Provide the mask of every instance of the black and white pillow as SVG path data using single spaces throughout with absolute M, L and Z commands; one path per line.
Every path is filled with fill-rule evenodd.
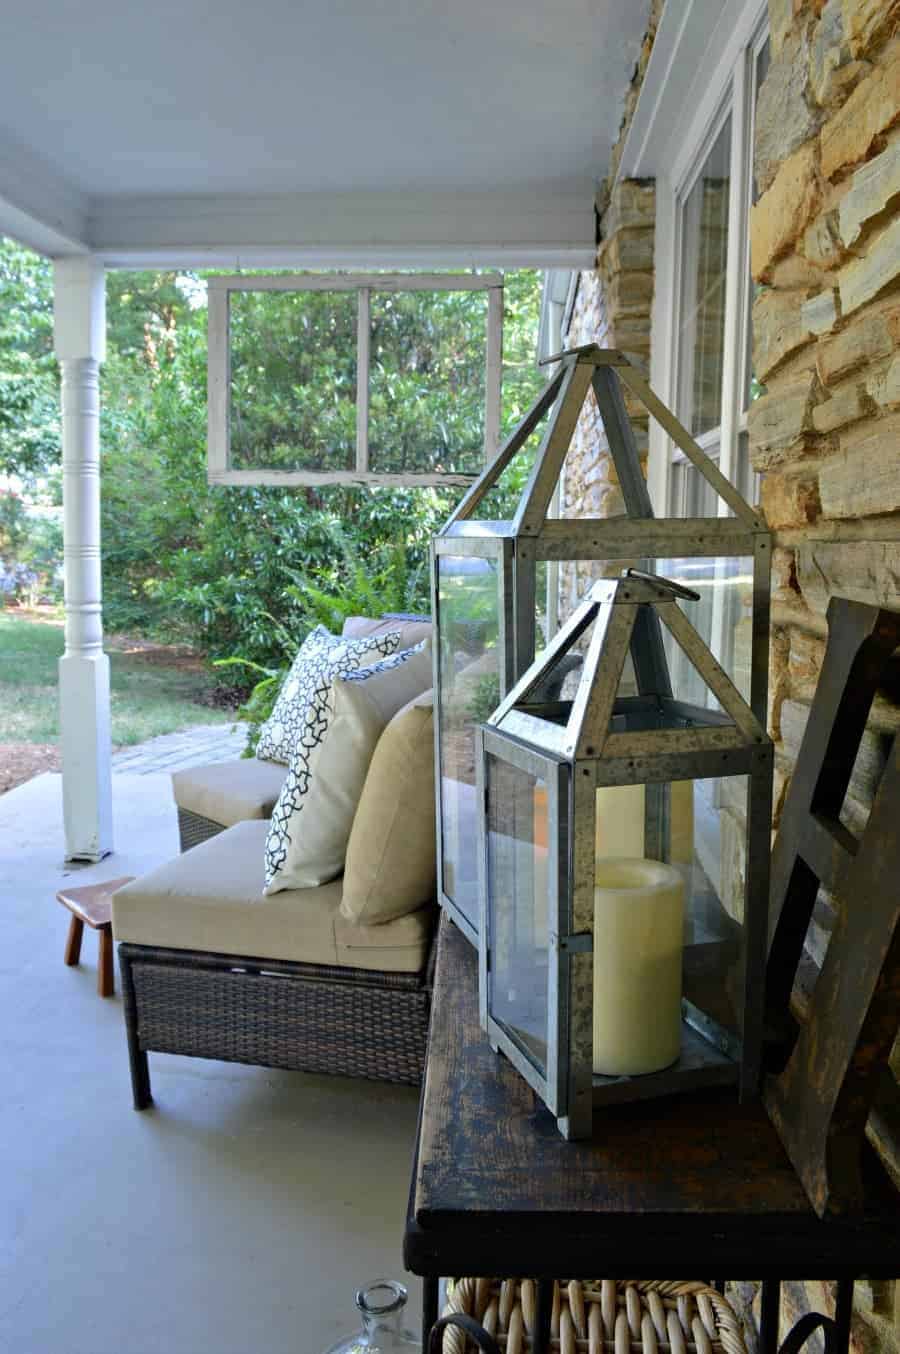
M 301 647 L 284 682 L 271 714 L 262 726 L 256 751 L 257 758 L 289 765 L 293 751 L 305 727 L 308 711 L 315 698 L 327 690 L 331 680 L 396 653 L 400 644 L 401 632 L 399 628 L 380 635 L 351 638 L 332 635 L 325 626 L 319 625 L 310 634 Z
M 334 679 L 314 697 L 271 819 L 265 851 L 265 894 L 314 886 L 335 878 L 343 870 L 347 845 L 370 762 L 381 733 L 395 713 L 432 684 L 430 641 L 426 641 L 370 666 Z

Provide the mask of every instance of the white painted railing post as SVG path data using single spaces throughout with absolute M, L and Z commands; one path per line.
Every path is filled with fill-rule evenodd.
M 102 265 L 89 255 L 57 260 L 54 266 L 54 345 L 61 369 L 64 536 L 65 652 L 59 663 L 59 690 L 66 859 L 98 861 L 112 850 L 112 814 L 109 661 L 102 648 L 100 521 L 99 368 L 105 356 L 105 279 Z

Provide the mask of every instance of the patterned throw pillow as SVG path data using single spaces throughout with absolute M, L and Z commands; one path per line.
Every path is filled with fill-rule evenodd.
M 313 701 L 270 823 L 265 852 L 265 892 L 270 895 L 285 889 L 309 888 L 336 877 L 343 869 L 347 844 L 370 761 L 382 731 L 397 710 L 430 686 L 432 678 L 430 644 L 427 640 L 412 648 L 331 682 Z
M 288 764 L 305 726 L 307 715 L 314 698 L 327 690 L 333 678 L 345 675 L 377 660 L 396 653 L 399 647 L 401 634 L 400 628 L 381 635 L 352 638 L 332 635 L 325 626 L 319 625 L 310 634 L 301 647 L 283 684 L 272 713 L 262 726 L 256 752 L 257 758 Z

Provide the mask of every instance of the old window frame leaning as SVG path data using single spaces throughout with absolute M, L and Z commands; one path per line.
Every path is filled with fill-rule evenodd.
M 369 390 L 372 293 L 487 291 L 484 444 L 484 464 L 490 463 L 499 445 L 501 398 L 504 276 L 500 273 L 468 274 L 363 273 L 330 275 L 263 275 L 245 274 L 218 276 L 208 279 L 208 436 L 207 477 L 210 484 L 250 486 L 274 485 L 286 487 L 346 484 L 415 487 L 470 484 L 478 474 L 430 472 L 377 472 L 369 468 Z M 230 460 L 230 294 L 251 291 L 318 291 L 357 292 L 357 335 L 356 464 L 353 470 L 280 470 L 272 468 L 233 469 Z

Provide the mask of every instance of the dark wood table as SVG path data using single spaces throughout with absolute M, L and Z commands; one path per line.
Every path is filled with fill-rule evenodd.
M 900 1275 L 900 1201 L 873 1153 L 865 1161 L 867 1201 L 861 1216 L 817 1218 L 760 1103 L 738 1105 L 733 1091 L 700 1092 L 597 1111 L 592 1142 L 564 1142 L 553 1119 L 512 1066 L 490 1048 L 478 1018 L 476 953 L 445 917 L 440 936 L 430 1040 L 404 1244 L 406 1268 L 425 1278 L 424 1332 L 435 1318 L 440 1276 L 534 1277 L 539 1283 L 537 1351 L 546 1347 L 551 1279 L 563 1276 L 658 1279 L 718 1275 L 765 1280 L 761 1346 L 776 1349 L 780 1280 L 792 1275 L 839 1280 L 837 1315 L 824 1326 L 830 1347 L 847 1347 L 853 1279 L 863 1276 L 892 1279 Z

